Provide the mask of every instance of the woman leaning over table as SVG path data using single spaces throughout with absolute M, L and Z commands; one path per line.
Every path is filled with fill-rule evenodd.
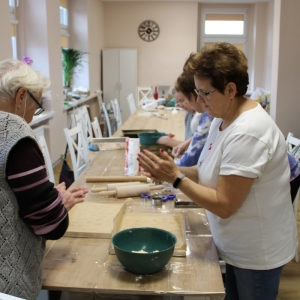
M 25 63 L 12 59 L 0 62 L 0 195 L 0 234 L 1 238 L 0 255 L 0 292 L 26 299 L 36 299 L 41 289 L 41 265 L 44 254 L 46 239 L 56 240 L 63 236 L 68 226 L 68 210 L 77 203 L 83 201 L 87 190 L 83 188 L 71 188 L 67 191 L 64 184 L 60 184 L 55 188 L 48 178 L 44 158 L 33 133 L 29 125 L 34 115 L 38 115 L 44 110 L 40 103 L 43 91 L 49 88 L 50 82 L 44 76 Z
M 178 78 L 176 82 L 176 90 L 184 95 L 185 98 L 195 110 L 196 112 L 201 114 L 198 123 L 196 130 L 189 145 L 184 142 L 177 146 L 173 148 L 172 154 L 177 158 L 176 165 L 181 166 L 193 166 L 197 164 L 198 160 L 207 138 L 209 130 L 213 117 L 206 112 L 206 108 L 204 103 L 200 101 L 199 103 L 197 100 L 197 95 L 195 91 L 195 85 L 193 75 L 189 72 L 183 72 Z
M 191 105 L 189 102 L 181 92 L 176 91 L 174 95 L 174 96 L 177 101 L 177 106 L 185 110 L 185 118 L 184 122 L 185 126 L 185 140 L 184 142 L 187 143 L 187 147 L 189 145 L 192 139 L 194 132 L 192 129 L 191 125 L 194 118 L 196 114 L 195 110 Z M 157 145 L 158 144 L 166 145 L 171 147 L 175 147 L 182 143 L 184 141 L 180 141 L 175 139 L 173 134 L 171 133 L 167 136 L 160 137 L 157 141 Z
M 197 166 L 188 168 L 176 166 L 171 158 L 161 150 L 161 159 L 145 150 L 140 154 L 139 160 L 146 173 L 157 180 L 166 181 L 174 184 L 192 200 L 206 209 L 212 234 L 220 256 L 226 263 L 226 292 L 228 299 L 251 300 L 255 299 L 268 300 L 276 300 L 282 267 L 294 257 L 297 240 L 297 235 L 289 188 L 289 178 L 290 174 L 284 137 L 269 115 L 255 102 L 244 96 L 248 86 L 247 60 L 243 53 L 232 45 L 222 42 L 211 47 L 202 49 L 200 53 L 191 55 L 188 61 L 188 71 L 193 73 L 199 101 L 203 101 L 209 114 L 215 117 L 211 125 L 210 132 Z

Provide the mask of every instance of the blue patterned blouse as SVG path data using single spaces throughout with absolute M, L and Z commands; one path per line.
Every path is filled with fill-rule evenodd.
M 206 112 L 201 115 L 196 131 L 190 144 L 187 150 L 181 158 L 176 161 L 177 166 L 193 166 L 197 164 L 198 160 L 203 148 L 206 141 L 211 123 L 213 119 L 213 117 L 209 115 Z
M 300 163 L 293 154 L 291 154 L 288 150 L 287 155 L 288 153 L 288 159 L 291 172 L 290 179 L 290 181 L 294 180 L 295 178 L 299 176 L 300 172 Z

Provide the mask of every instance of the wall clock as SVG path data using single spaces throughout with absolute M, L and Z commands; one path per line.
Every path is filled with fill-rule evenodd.
M 160 31 L 159 27 L 157 23 L 151 20 L 146 20 L 139 25 L 138 32 L 139 35 L 142 40 L 149 42 L 156 40 L 158 38 Z

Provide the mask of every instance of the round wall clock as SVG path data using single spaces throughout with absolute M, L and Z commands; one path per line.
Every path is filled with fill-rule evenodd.
M 149 42 L 156 40 L 158 38 L 160 31 L 159 27 L 157 23 L 151 20 L 146 20 L 139 25 L 138 32 L 139 35 L 142 40 Z

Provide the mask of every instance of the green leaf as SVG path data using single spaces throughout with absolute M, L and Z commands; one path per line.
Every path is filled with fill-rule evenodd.
M 71 86 L 71 82 L 74 75 L 76 73 L 81 69 L 77 69 L 84 66 L 82 64 L 84 55 L 88 53 L 86 52 L 85 52 L 71 48 L 62 48 L 62 63 L 64 75 L 64 85 L 65 87 L 69 87 Z

